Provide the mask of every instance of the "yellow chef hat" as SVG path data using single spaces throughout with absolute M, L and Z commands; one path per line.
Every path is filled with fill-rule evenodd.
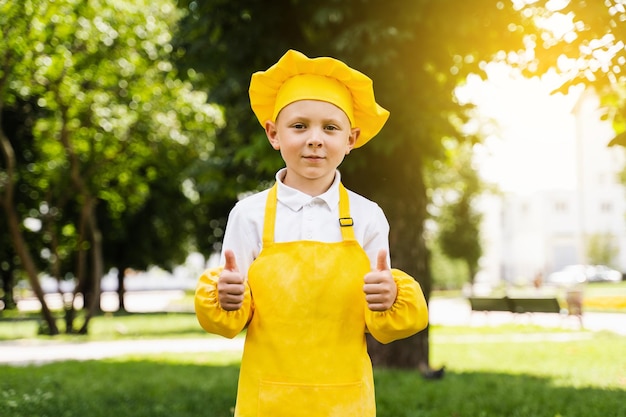
M 358 127 L 361 132 L 354 147 L 360 147 L 376 135 L 382 128 L 389 116 L 389 112 L 377 104 L 375 100 L 372 80 L 362 73 L 351 68 L 341 61 L 329 57 L 309 58 L 296 50 L 288 50 L 278 62 L 265 71 L 259 71 L 252 75 L 249 91 L 252 110 L 263 127 L 268 120 L 275 121 L 281 109 L 293 102 L 300 100 L 317 100 L 332 103 L 344 111 L 348 117 L 353 128 Z

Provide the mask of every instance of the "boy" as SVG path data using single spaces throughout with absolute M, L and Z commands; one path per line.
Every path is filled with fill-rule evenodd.
M 428 315 L 423 293 L 415 280 L 403 272 L 389 267 L 387 219 L 378 205 L 344 188 L 337 168 L 352 149 L 363 145 L 380 131 L 390 114 L 375 102 L 371 79 L 341 62 L 329 57 L 311 59 L 291 49 L 268 71 L 253 74 L 249 91 L 252 109 L 263 127 L 272 147 L 280 152 L 286 166 L 276 174 L 276 184 L 271 188 L 239 201 L 230 213 L 223 242 L 222 268 L 206 271 L 200 278 L 195 297 L 196 316 L 206 331 L 233 338 L 247 326 L 235 411 L 235 417 L 328 417 L 375 416 L 375 404 L 372 368 L 366 348 L 365 332 L 384 343 L 410 336 L 427 326 Z

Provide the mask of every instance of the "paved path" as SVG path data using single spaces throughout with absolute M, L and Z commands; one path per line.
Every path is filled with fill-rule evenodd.
M 43 341 L 35 339 L 0 342 L 0 364 L 22 365 L 31 364 L 40 364 L 65 360 L 92 360 L 125 355 L 169 352 L 178 353 L 231 351 L 240 352 L 243 347 L 243 339 L 239 337 L 231 340 L 219 337 L 204 337 L 193 339 L 173 339 L 71 342 L 57 341 Z M 555 327 L 579 329 L 581 324 L 573 317 L 561 317 L 555 314 L 516 315 L 504 312 L 480 313 L 472 313 L 466 301 L 459 299 L 433 299 L 430 304 L 430 323 L 435 325 L 483 326 L 488 325 L 498 325 L 513 322 L 541 325 L 547 327 Z M 583 323 L 584 329 L 594 331 L 610 331 L 626 336 L 626 314 L 596 313 L 585 313 Z M 573 338 L 587 337 L 588 333 L 574 334 Z
M 42 364 L 56 361 L 71 360 L 94 360 L 126 355 L 158 353 L 177 353 L 243 351 L 243 338 L 228 339 L 219 337 L 206 337 L 194 339 L 171 339 L 104 341 L 74 342 L 27 340 L 0 342 L 0 364 L 22 365 L 33 364 Z

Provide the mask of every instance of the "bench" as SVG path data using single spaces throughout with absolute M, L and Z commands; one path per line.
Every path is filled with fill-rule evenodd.
M 518 313 L 561 313 L 562 309 L 558 300 L 554 297 L 506 297 L 468 297 L 472 311 L 480 311 L 485 312 L 494 311 Z
M 468 299 L 470 303 L 471 309 L 473 311 L 483 311 L 481 312 L 497 311 L 512 312 L 512 305 L 508 297 L 469 297 Z
M 562 316 L 572 316 L 577 318 L 582 329 L 582 292 L 571 291 L 567 293 L 566 303 L 568 308 L 563 308 L 556 297 L 478 297 L 470 296 L 468 299 L 472 311 L 483 312 L 508 312 L 516 314 L 533 313 L 556 313 Z
M 508 298 L 512 303 L 514 313 L 561 313 L 562 309 L 557 299 L 555 298 Z

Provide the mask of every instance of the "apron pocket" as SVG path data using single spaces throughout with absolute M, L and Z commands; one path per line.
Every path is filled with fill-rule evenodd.
M 356 417 L 363 416 L 365 410 L 373 399 L 364 398 L 362 382 L 339 384 L 311 385 L 261 381 L 259 389 L 259 417 Z

